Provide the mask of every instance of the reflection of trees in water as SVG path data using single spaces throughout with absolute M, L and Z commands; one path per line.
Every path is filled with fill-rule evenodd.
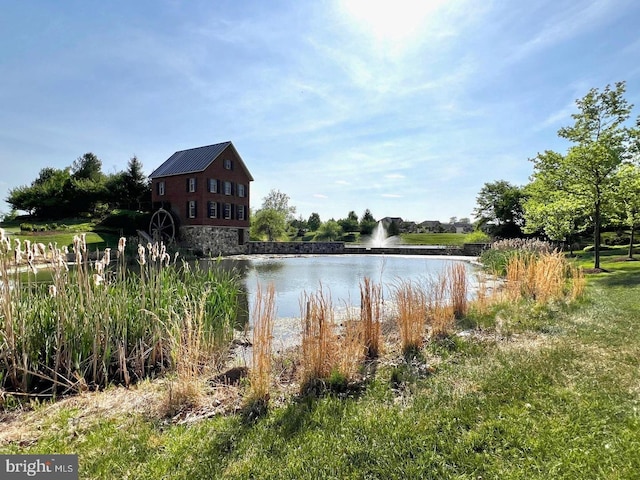
M 243 283 L 240 288 L 238 294 L 238 306 L 236 322 L 236 329 L 240 331 L 244 330 L 249 324 L 250 319 L 249 308 L 249 301 L 248 292 L 246 287 Z
M 284 262 L 280 261 L 271 261 L 267 262 L 262 262 L 258 263 L 254 266 L 255 270 L 261 272 L 266 273 L 275 272 L 283 269 L 285 266 Z

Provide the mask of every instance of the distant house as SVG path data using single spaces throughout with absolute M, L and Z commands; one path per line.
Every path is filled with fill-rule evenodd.
M 473 232 L 474 229 L 472 224 L 471 223 L 461 222 L 456 222 L 452 225 L 455 229 L 456 233 L 469 233 Z
M 383 225 L 386 229 L 388 229 L 391 223 L 395 223 L 398 228 L 403 222 L 403 219 L 400 217 L 385 217 L 379 220 Z
M 440 233 L 443 231 L 441 222 L 436 220 L 437 221 L 424 221 L 418 224 L 418 230 L 427 233 Z
M 247 249 L 245 245 L 249 238 L 249 229 L 250 183 L 254 179 L 232 143 L 229 141 L 221 143 L 176 152 L 150 174 L 152 184 L 152 203 L 155 211 L 162 209 L 171 213 L 172 218 L 176 224 L 176 233 L 182 243 L 206 255 L 242 253 Z

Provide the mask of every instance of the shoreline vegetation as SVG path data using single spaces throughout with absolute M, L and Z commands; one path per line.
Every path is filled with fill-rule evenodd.
M 82 478 L 134 477 L 139 478 L 465 478 L 470 477 L 531 478 L 630 478 L 640 467 L 636 454 L 639 429 L 637 371 L 640 339 L 630 314 L 638 308 L 628 291 L 638 289 L 633 262 L 612 264 L 611 272 L 586 279 L 581 270 L 585 258 L 569 259 L 541 242 L 496 243 L 481 261 L 504 279 L 501 288 L 482 282 L 474 300 L 468 300 L 466 278 L 454 267 L 424 284 L 401 282 L 394 284 L 391 314 L 381 307 L 379 285 L 366 278 L 361 284 L 361 305 L 336 322 L 329 291 L 321 288 L 301 297 L 302 344 L 285 352 L 273 353 L 271 344 L 276 294 L 270 285 L 258 290 L 255 301 L 251 366 L 226 368 L 238 306 L 237 279 L 231 271 L 202 272 L 186 267 L 160 245 L 138 246 L 139 274 L 127 273 L 123 240 L 114 256 L 89 263 L 81 235 L 73 244 L 79 267 L 68 270 L 54 246 L 45 253 L 53 271 L 51 285 L 39 285 L 29 277 L 10 286 L 17 245 L 1 242 L 2 354 L 0 358 L 0 453 L 79 453 Z M 24 257 L 40 255 L 40 246 L 20 244 Z M 42 399 L 53 393 L 62 398 L 54 403 Z

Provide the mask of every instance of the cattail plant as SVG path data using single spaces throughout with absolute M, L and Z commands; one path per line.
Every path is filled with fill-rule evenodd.
M 101 259 L 93 263 L 89 262 L 85 239 L 80 235 L 74 239 L 73 251 L 76 262 L 73 268 L 68 267 L 66 250 L 50 244 L 46 257 L 51 275 L 51 283 L 47 285 L 35 282 L 23 285 L 14 260 L 26 257 L 22 242 L 10 243 L 5 235 L 0 234 L 0 368 L 1 387 L 8 391 L 29 393 L 37 384 L 39 393 L 55 394 L 103 387 L 114 381 L 128 384 L 155 372 L 176 368 L 175 351 L 185 338 L 192 352 L 195 348 L 214 362 L 224 355 L 229 346 L 238 306 L 239 283 L 235 273 L 216 269 L 204 272 L 182 269 L 177 265 L 168 265 L 167 257 L 159 253 L 154 263 L 146 248 L 144 261 L 139 259 L 147 282 L 141 282 L 139 277 L 114 273 L 108 248 Z M 123 240 L 116 269 L 126 265 Z M 42 249 L 32 243 L 30 247 L 32 254 Z

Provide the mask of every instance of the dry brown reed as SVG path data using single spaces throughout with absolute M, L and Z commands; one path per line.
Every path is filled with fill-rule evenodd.
M 360 317 L 362 325 L 362 333 L 364 346 L 366 350 L 366 356 L 371 359 L 377 358 L 381 352 L 380 330 L 382 315 L 382 286 L 374 283 L 366 276 L 360 284 L 360 294 L 361 300 Z
M 469 303 L 469 309 L 480 315 L 485 315 L 489 312 L 489 308 L 497 303 L 501 302 L 504 297 L 501 286 L 498 280 L 489 280 L 490 277 L 484 273 L 480 273 L 477 277 L 477 282 L 473 299 Z
M 301 297 L 300 304 L 302 319 L 302 386 L 303 391 L 318 380 L 329 378 L 335 365 L 337 349 L 337 341 L 336 328 L 334 320 L 334 312 L 331 300 L 330 294 L 325 294 L 321 286 L 315 294 L 308 295 L 305 291 Z
M 569 275 L 571 279 L 571 285 L 570 289 L 569 296 L 571 300 L 575 300 L 582 296 L 585 290 L 586 282 L 583 270 L 579 267 L 572 264 L 569 268 Z
M 394 286 L 393 294 L 397 310 L 397 321 L 399 329 L 402 349 L 406 353 L 418 349 L 423 345 L 425 325 L 428 313 L 428 309 L 427 300 L 424 289 L 410 281 L 402 280 Z
M 446 278 L 448 294 L 455 318 L 461 318 L 466 315 L 468 308 L 468 288 L 467 270 L 464 264 L 456 262 L 448 265 L 444 274 Z
M 273 328 L 276 310 L 275 305 L 275 289 L 274 284 L 270 283 L 264 292 L 261 285 L 257 286 L 252 314 L 253 322 L 252 364 L 249 376 L 250 382 L 250 401 L 261 401 L 266 403 L 269 398 L 269 390 L 271 378 L 272 360 L 272 350 Z
M 426 295 L 428 312 L 428 320 L 431 325 L 431 337 L 441 337 L 449 335 L 453 328 L 455 323 L 454 307 L 451 301 L 452 285 L 452 280 L 450 276 L 451 270 L 447 269 L 429 284 Z M 466 301 L 464 309 L 466 310 Z
M 204 395 L 205 386 L 204 373 L 207 368 L 213 367 L 209 362 L 211 358 L 203 341 L 203 333 L 206 299 L 209 293 L 207 290 L 201 298 L 194 298 L 184 299 L 184 312 L 178 331 L 173 337 L 172 356 L 175 367 L 175 379 L 169 385 L 167 400 L 165 406 L 165 414 L 172 415 L 186 408 L 190 408 L 200 405 Z
M 531 299 L 541 304 L 554 300 L 563 298 L 567 279 L 568 265 L 563 255 L 559 252 L 537 254 L 519 253 L 512 256 L 506 264 L 507 269 L 505 292 L 508 300 L 517 301 L 523 298 Z

